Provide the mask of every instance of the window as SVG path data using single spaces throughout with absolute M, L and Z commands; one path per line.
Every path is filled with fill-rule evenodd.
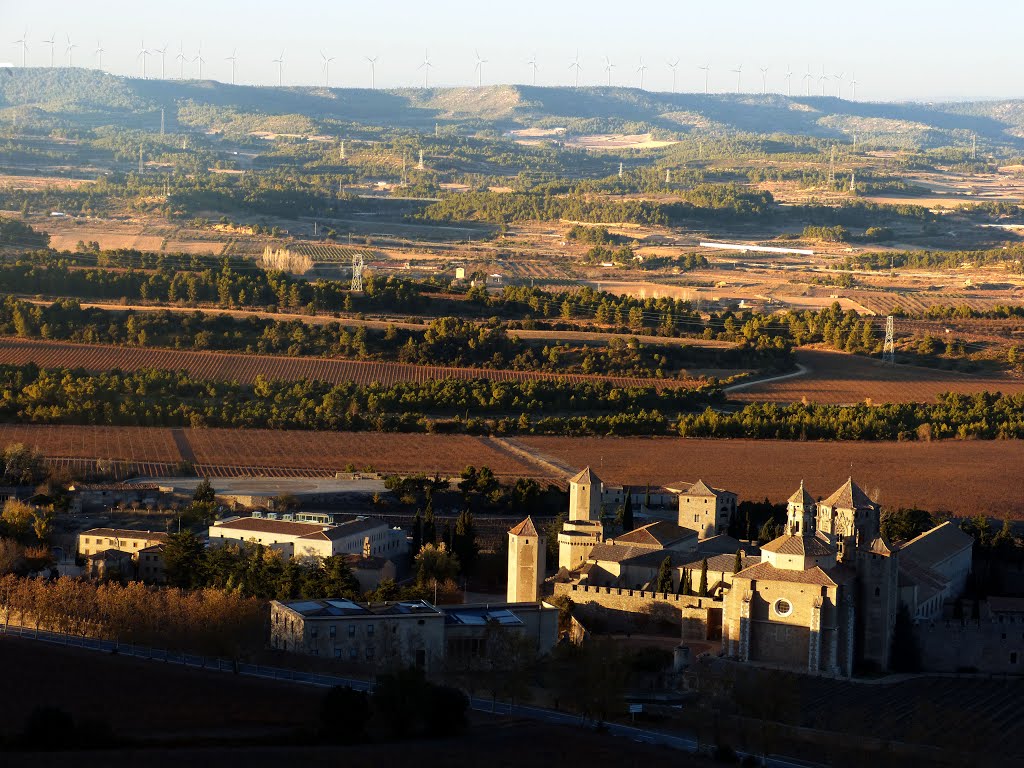
M 789 616 L 793 611 L 792 603 L 784 599 L 780 599 L 775 602 L 773 607 L 776 614 L 781 617 Z
M 329 635 L 331 638 L 335 638 L 337 633 L 336 631 L 337 629 L 336 625 L 331 625 L 329 629 Z
M 339 647 L 335 647 L 334 652 L 334 657 L 337 658 L 341 658 L 342 654 L 342 649 Z
M 354 661 L 357 660 L 358 656 L 358 652 L 356 648 L 352 646 L 349 653 L 350 659 Z
M 880 589 L 879 587 L 875 587 L 874 594 L 875 597 L 879 597 L 880 595 Z
M 1011 652 L 1009 656 L 1009 663 L 1014 665 L 1018 663 L 1018 652 Z
M 374 658 L 374 650 L 373 646 L 368 646 L 365 651 L 366 657 L 369 660 Z
M 371 623 L 367 627 L 367 634 L 373 637 L 375 629 L 375 625 Z
M 311 627 L 310 631 L 310 635 L 313 639 L 314 638 L 318 637 L 318 627 L 314 625 L 314 626 Z
M 356 633 L 356 629 L 354 624 L 348 626 L 348 633 L 349 637 L 354 637 Z

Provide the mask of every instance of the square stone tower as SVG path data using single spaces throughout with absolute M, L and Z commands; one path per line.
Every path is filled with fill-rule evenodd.
M 511 602 L 539 602 L 541 598 L 541 587 L 545 571 L 546 549 L 546 539 L 537 529 L 530 516 L 509 531 L 508 573 L 507 600 Z
M 571 570 L 580 566 L 584 563 L 595 545 L 603 541 L 603 525 L 601 521 L 601 504 L 603 481 L 588 467 L 569 480 L 569 516 L 558 536 L 559 550 L 559 567 Z

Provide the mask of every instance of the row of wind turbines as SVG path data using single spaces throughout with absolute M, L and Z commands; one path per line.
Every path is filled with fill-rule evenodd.
M 835 97 L 842 99 L 844 82 L 850 87 L 852 99 L 856 100 L 859 83 L 854 73 L 848 79 L 845 72 L 827 74 L 823 64 L 819 74 L 814 74 L 809 64 L 806 71 L 798 79 L 804 83 L 804 96 L 811 97 L 815 82 L 820 96 L 826 96 L 830 82 L 835 84 Z M 144 39 L 136 55 L 142 78 L 149 78 L 148 59 L 159 55 L 160 79 L 166 79 L 168 46 L 147 48 Z M 185 67 L 189 64 L 191 74 L 203 79 L 203 67 L 208 61 L 203 57 L 201 42 L 194 57 L 186 55 L 182 43 L 174 57 L 178 65 L 178 79 L 185 79 Z M 485 66 L 490 62 L 475 50 L 473 73 L 477 87 L 483 87 Z M 578 50 L 568 66 L 568 71 L 573 73 L 573 86 L 579 88 L 581 74 L 584 70 Z M 434 65 L 426 50 L 423 59 L 416 69 L 423 76 L 423 88 L 429 88 L 430 72 Z M 320 49 L 320 55 L 325 87 L 330 87 L 330 66 L 337 58 Z M 606 86 L 612 86 L 614 71 L 618 66 L 608 56 L 604 56 L 602 69 Z M 277 67 L 278 86 L 283 86 L 287 50 L 282 50 L 279 56 L 270 61 Z M 677 91 L 680 59 L 674 58 L 664 62 L 672 76 L 672 93 Z M 641 56 L 635 72 L 639 89 L 644 90 L 646 73 L 650 68 Z M 21 47 L 21 67 L 27 67 L 28 29 L 14 44 Z M 379 56 L 363 56 L 369 67 L 370 89 L 376 88 L 375 71 Z M 66 67 L 73 67 L 73 50 L 78 47 L 67 34 L 64 52 Z M 236 84 L 238 56 L 236 48 L 224 60 L 231 63 L 230 84 Z M 704 75 L 704 94 L 710 94 L 712 65 L 708 63 L 697 67 Z M 532 85 L 536 85 L 539 66 L 536 53 L 524 63 L 530 69 Z M 41 43 L 49 46 L 49 67 L 54 67 L 57 42 L 54 34 Z M 783 76 L 786 94 L 793 97 L 793 81 L 795 74 L 788 66 Z M 726 71 L 736 76 L 736 93 L 742 93 L 743 63 Z M 759 67 L 762 95 L 769 93 L 769 67 Z M 98 69 L 102 69 L 104 48 L 98 40 L 94 53 Z

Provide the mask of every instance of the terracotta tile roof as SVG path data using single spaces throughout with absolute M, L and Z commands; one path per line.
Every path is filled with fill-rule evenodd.
M 698 537 L 696 532 L 666 521 L 657 521 L 618 536 L 614 540 L 616 544 L 623 544 L 662 548 L 685 539 Z
M 795 583 L 812 584 L 829 587 L 837 586 L 837 582 L 833 580 L 827 572 L 816 566 L 807 570 L 793 570 L 779 569 L 767 563 L 763 562 L 745 569 L 736 574 L 734 578 L 741 578 L 753 581 L 774 581 Z
M 972 547 L 974 542 L 973 538 L 948 521 L 922 534 L 903 545 L 900 550 L 902 556 L 908 557 L 925 566 L 931 568 L 965 549 Z
M 333 527 L 328 528 L 321 526 L 321 530 L 308 533 L 299 537 L 303 539 L 314 539 L 335 541 L 362 533 L 388 525 L 381 520 L 376 518 L 363 518 L 349 521 Z
M 539 534 L 531 516 L 529 516 L 519 523 L 509 531 L 509 535 L 524 536 L 529 536 L 538 537 Z
M 938 573 L 909 559 L 900 559 L 899 564 L 899 586 L 914 585 L 918 587 L 917 601 L 922 604 L 946 588 L 947 584 L 946 580 Z
M 741 549 L 749 555 L 758 551 L 758 548 L 748 543 L 741 542 L 737 539 L 726 534 L 717 534 L 719 535 L 709 537 L 698 542 L 697 549 L 698 553 L 710 555 L 717 554 L 729 554 L 734 555 L 737 550 Z
M 825 500 L 821 501 L 820 505 L 845 509 L 854 509 L 873 508 L 878 506 L 849 478 L 845 484 Z
M 568 480 L 571 483 L 580 483 L 599 484 L 602 482 L 593 471 L 588 466 Z
M 732 573 L 735 562 L 735 554 L 719 554 L 707 557 L 709 571 Z M 760 563 L 761 557 L 748 555 L 743 557 L 741 570 L 751 567 Z M 702 568 L 703 556 L 690 560 L 684 564 L 686 568 L 690 570 Z
M 764 551 L 788 555 L 799 555 L 811 557 L 820 557 L 835 554 L 836 550 L 827 540 L 817 533 L 812 536 L 799 536 L 787 534 L 765 544 L 760 548 Z
M 145 539 L 155 541 L 166 541 L 168 534 L 165 532 L 160 532 L 145 530 L 117 529 L 112 528 L 95 528 L 80 532 L 79 536 L 88 536 L 118 538 Z
M 682 495 L 697 496 L 716 496 L 731 492 L 721 489 L 717 489 L 708 485 L 700 478 L 696 483 L 692 484 Z
M 815 505 L 815 501 L 805 488 L 803 480 L 801 480 L 799 488 L 788 500 L 788 503 L 798 504 L 806 507 Z
M 629 560 L 645 555 L 651 552 L 650 548 L 626 545 L 610 544 L 598 544 L 593 547 L 587 560 L 594 561 L 603 561 L 620 563 Z

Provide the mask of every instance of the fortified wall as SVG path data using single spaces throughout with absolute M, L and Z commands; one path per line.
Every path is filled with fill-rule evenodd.
M 920 647 L 922 668 L 931 672 L 976 672 L 1019 675 L 1024 667 L 1024 622 L 968 619 L 954 619 L 917 624 L 915 628 Z
M 644 624 L 664 624 L 681 627 L 682 639 L 695 641 L 720 639 L 721 635 L 723 601 L 708 597 L 565 583 L 555 583 L 555 596 L 567 596 L 575 604 L 574 613 L 586 623 L 600 622 L 633 630 Z

